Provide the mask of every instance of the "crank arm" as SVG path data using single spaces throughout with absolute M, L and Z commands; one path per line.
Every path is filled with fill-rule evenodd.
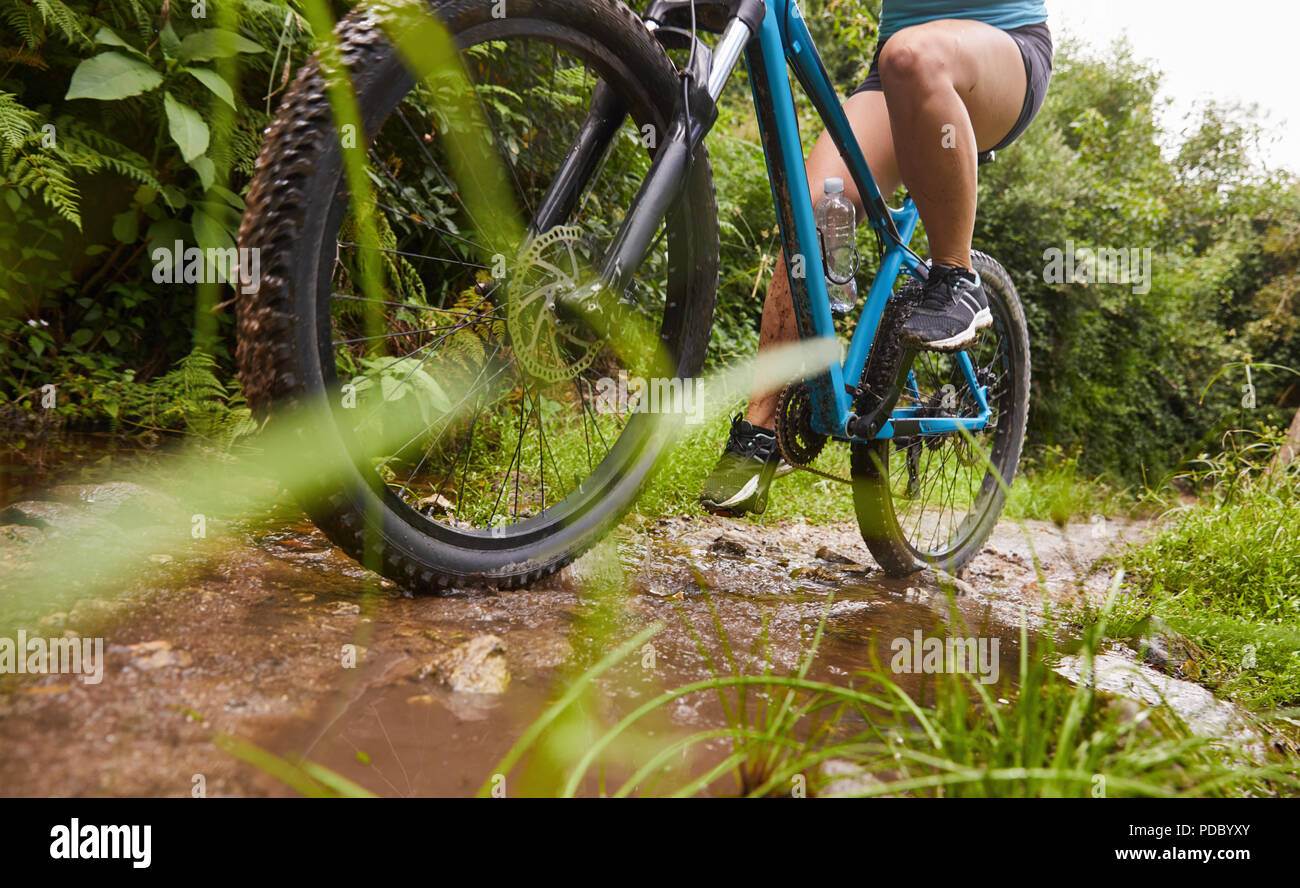
M 892 411 L 908 384 L 916 351 L 910 348 L 904 350 L 897 364 L 892 382 L 875 407 L 869 413 L 854 416 L 849 420 L 846 430 L 851 437 L 862 440 L 872 440 L 891 417 Z

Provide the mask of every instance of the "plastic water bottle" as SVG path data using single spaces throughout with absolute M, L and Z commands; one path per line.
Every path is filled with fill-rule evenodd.
M 853 277 L 856 253 L 856 214 L 854 206 L 844 193 L 843 179 L 837 177 L 824 179 L 824 194 L 814 209 L 816 227 L 821 235 L 828 298 L 832 315 L 838 317 L 848 314 L 857 301 L 857 288 Z

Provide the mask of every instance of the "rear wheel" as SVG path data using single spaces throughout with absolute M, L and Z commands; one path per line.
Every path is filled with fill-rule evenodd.
M 250 401 L 264 415 L 294 406 L 315 409 L 283 413 L 327 476 L 311 491 L 300 492 L 314 521 L 348 553 L 408 588 L 424 592 L 455 584 L 519 585 L 549 574 L 584 550 L 625 513 L 657 461 L 670 428 L 609 388 L 619 378 L 694 377 L 705 357 L 717 284 L 718 234 L 710 168 L 701 145 L 684 191 L 622 297 L 620 330 L 595 332 L 557 312 L 557 299 L 589 284 L 651 162 L 655 133 L 664 133 L 680 88 L 672 63 L 633 13 L 616 0 L 523 0 L 495 19 L 492 4 L 455 0 L 432 7 L 454 40 L 473 96 L 448 97 L 438 77 L 417 82 L 384 35 L 382 13 L 357 12 L 337 28 L 364 122 L 375 240 L 367 243 L 346 186 L 340 144 L 319 66 L 312 60 L 300 73 L 265 141 L 239 241 L 262 252 L 260 289 L 239 305 L 239 372 Z M 629 111 L 566 219 L 536 236 L 525 232 L 585 118 L 598 82 Z M 481 150 L 467 161 L 455 140 L 469 132 Z M 451 107 L 476 107 L 478 124 L 448 112 Z M 508 194 L 502 205 L 474 201 L 482 193 Z
M 1027 327 L 1018 295 L 1006 271 L 993 259 L 977 251 L 971 255 L 988 297 L 993 321 L 967 350 L 979 384 L 986 387 L 992 414 L 985 429 L 973 434 L 916 435 L 853 444 L 851 457 L 856 512 L 863 537 L 876 560 L 889 575 L 902 576 L 931 565 L 955 574 L 981 549 L 999 518 L 1021 454 L 1027 416 L 1030 372 Z M 953 353 L 917 352 L 912 368 L 914 384 L 905 389 L 898 406 L 920 408 L 931 415 L 976 416 L 975 397 Z

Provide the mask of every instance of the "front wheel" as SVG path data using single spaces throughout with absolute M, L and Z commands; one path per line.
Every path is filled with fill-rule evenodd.
M 1002 266 L 986 255 L 975 251 L 971 257 L 987 294 L 993 321 L 967 350 L 979 385 L 986 387 L 991 414 L 986 428 L 972 434 L 917 435 L 853 443 L 851 460 L 856 513 L 864 540 L 887 575 L 903 576 L 930 565 L 955 574 L 980 551 L 997 522 L 1021 454 L 1028 410 L 1030 363 L 1026 321 L 1015 286 Z M 899 406 L 919 408 L 930 415 L 972 416 L 977 412 L 974 395 L 958 362 L 958 354 L 918 352 L 912 367 L 912 380 L 899 399 Z
M 336 31 L 364 122 L 364 140 L 338 132 L 320 65 L 313 59 L 303 68 L 265 139 L 239 240 L 262 254 L 260 288 L 239 303 L 239 376 L 252 406 L 274 422 L 291 423 L 318 480 L 299 494 L 316 524 L 349 554 L 407 588 L 424 592 L 457 585 L 519 586 L 555 571 L 604 534 L 629 508 L 665 446 L 665 425 L 608 389 L 626 378 L 680 382 L 697 374 L 705 357 L 717 287 L 718 220 L 707 156 L 699 146 L 682 196 L 669 212 L 640 268 L 627 271 L 618 331 L 581 326 L 556 309 L 567 295 L 586 290 L 650 166 L 656 134 L 665 133 L 681 90 L 673 64 L 636 15 L 617 0 L 514 0 L 505 18 L 479 0 L 441 0 L 429 7 L 455 43 L 454 66 L 417 81 L 394 46 L 392 2 L 354 13 Z M 535 220 L 600 89 L 627 111 L 566 211 L 539 232 Z M 344 150 L 362 149 L 371 191 L 365 215 L 348 192 Z M 415 46 L 433 58 L 437 42 Z M 367 223 L 378 236 L 367 244 Z

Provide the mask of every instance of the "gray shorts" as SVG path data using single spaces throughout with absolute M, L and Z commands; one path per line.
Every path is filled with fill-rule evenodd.
M 1019 117 L 1009 132 L 992 150 L 1000 150 L 1011 144 L 1028 126 L 1040 109 L 1045 98 L 1052 73 L 1053 48 L 1051 35 L 1046 21 L 1007 30 L 1007 34 L 1018 44 L 1024 64 L 1027 84 L 1026 92 Z M 877 47 L 866 78 L 853 94 L 865 91 L 883 91 L 878 68 L 878 62 L 883 43 Z

